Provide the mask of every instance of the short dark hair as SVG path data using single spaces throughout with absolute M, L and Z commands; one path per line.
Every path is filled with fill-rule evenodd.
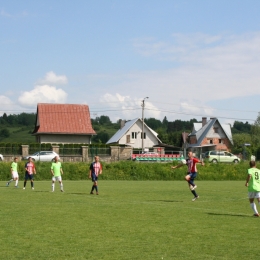
M 250 161 L 249 164 L 251 168 L 256 166 L 256 162 L 254 161 Z

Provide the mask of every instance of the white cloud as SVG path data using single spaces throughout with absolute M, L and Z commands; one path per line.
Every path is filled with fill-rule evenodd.
M 18 101 L 22 106 L 29 107 L 35 106 L 36 108 L 37 103 L 65 103 L 67 98 L 67 93 L 61 89 L 57 89 L 56 87 L 47 85 L 41 85 L 43 86 L 38 85 L 32 90 L 23 92 L 21 96 L 18 99 Z
M 101 106 L 102 106 L 106 115 L 109 111 L 111 109 L 115 111 L 110 118 L 113 122 L 119 119 L 123 119 L 130 120 L 136 118 L 141 118 L 142 116 L 142 109 L 141 105 L 142 103 L 142 99 L 128 96 L 124 96 L 118 93 L 114 94 L 106 93 L 100 99 Z M 146 99 L 145 102 L 145 118 L 156 118 L 160 117 L 161 112 L 158 110 L 159 109 Z M 120 111 L 120 116 L 118 115 L 118 111 Z
M 25 17 L 29 15 L 27 11 L 23 11 L 19 13 L 14 15 L 15 14 L 11 14 L 7 12 L 3 9 L 1 9 L 0 14 L 0 16 L 8 18 L 18 18 Z
M 39 84 L 41 85 L 46 84 L 53 84 L 57 85 L 66 84 L 68 83 L 68 80 L 66 76 L 64 75 L 57 75 L 52 71 L 48 72 L 47 72 L 44 78 L 39 80 L 38 83 Z

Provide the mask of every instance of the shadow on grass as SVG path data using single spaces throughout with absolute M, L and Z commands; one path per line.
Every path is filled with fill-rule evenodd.
M 242 217 L 253 217 L 251 216 L 238 214 L 224 213 L 213 213 L 209 212 L 211 213 L 205 213 L 209 215 L 220 216 L 227 216 Z

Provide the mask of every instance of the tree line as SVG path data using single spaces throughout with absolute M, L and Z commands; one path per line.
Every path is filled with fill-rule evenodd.
M 154 118 L 145 118 L 144 121 L 149 127 L 158 133 L 158 137 L 163 143 L 179 147 L 182 147 L 182 132 L 191 133 L 193 126 L 194 123 L 202 122 L 194 118 L 186 121 L 177 119 L 173 121 L 169 121 L 166 116 L 161 120 Z M 260 155 L 260 112 L 256 120 L 252 125 L 246 122 L 235 121 L 231 128 L 234 144 L 232 150 L 234 153 L 238 153 L 245 149 L 250 153 L 256 154 L 259 150 L 259 157 Z M 27 113 L 13 114 L 7 115 L 5 112 L 0 118 L 0 140 L 10 136 L 10 127 L 23 127 L 30 128 L 33 132 L 36 118 L 36 113 Z M 121 119 L 114 123 L 110 120 L 109 116 L 103 115 L 91 119 L 92 125 L 97 134 L 92 139 L 92 143 L 106 143 L 120 128 L 122 119 Z M 250 147 L 242 147 L 246 143 L 250 143 Z

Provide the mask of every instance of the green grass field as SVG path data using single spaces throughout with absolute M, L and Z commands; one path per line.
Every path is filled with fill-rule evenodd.
M 247 189 L 244 185 L 244 181 L 197 181 L 197 191 L 200 197 L 197 201 L 191 202 L 192 196 L 185 181 L 110 181 L 100 180 L 99 185 L 100 195 L 90 195 L 91 181 L 64 181 L 64 193 L 60 193 L 58 183 L 54 193 L 50 193 L 51 187 L 50 181 L 35 181 L 35 191 L 31 190 L 28 182 L 26 191 L 22 189 L 22 181 L 20 181 L 18 190 L 14 188 L 14 182 L 9 187 L 5 187 L 6 182 L 0 182 L 0 195 L 1 199 L 0 218 L 1 227 L 0 234 L 1 259 L 149 259 L 246 259 L 257 259 L 259 252 L 258 244 L 260 219 L 254 217 L 247 198 Z

